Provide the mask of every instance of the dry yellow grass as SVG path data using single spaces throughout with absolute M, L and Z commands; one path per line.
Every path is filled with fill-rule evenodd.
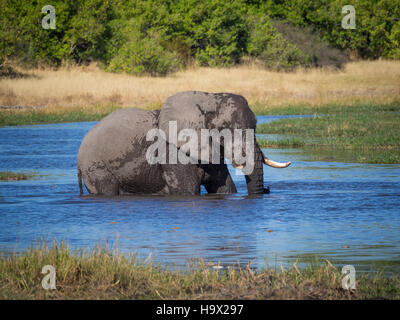
M 176 73 L 166 77 L 136 77 L 125 74 L 106 73 L 95 66 L 55 70 L 32 70 L 28 72 L 33 77 L 14 79 L 0 79 L 0 105 L 47 106 L 81 106 L 98 105 L 110 103 L 123 106 L 150 107 L 159 105 L 169 96 L 177 92 L 187 90 L 196 90 L 214 92 L 231 92 L 243 95 L 252 104 L 259 104 L 277 107 L 292 104 L 319 105 L 329 103 L 343 103 L 349 105 L 366 102 L 383 103 L 399 100 L 400 94 L 400 61 L 384 61 L 364 61 L 348 63 L 342 70 L 316 69 L 305 70 L 301 69 L 291 73 L 267 71 L 254 65 L 241 66 L 227 69 L 207 68 L 196 68 Z

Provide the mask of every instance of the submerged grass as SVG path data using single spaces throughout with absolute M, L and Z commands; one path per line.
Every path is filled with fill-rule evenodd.
M 356 290 L 352 291 L 344 290 L 341 285 L 343 274 L 329 262 L 309 264 L 306 268 L 300 269 L 294 264 L 291 268 L 284 270 L 265 269 L 260 271 L 255 271 L 250 268 L 231 267 L 222 271 L 213 269 L 210 265 L 201 261 L 187 267 L 186 271 L 170 271 L 154 264 L 136 260 L 133 255 L 123 255 L 114 250 L 98 247 L 90 251 L 79 251 L 73 252 L 63 243 L 59 245 L 54 244 L 50 247 L 43 245 L 28 250 L 22 254 L 4 255 L 0 256 L 0 299 L 7 299 L 366 299 L 375 298 L 400 299 L 400 276 L 386 277 L 378 273 L 371 276 L 364 275 L 357 277 Z M 56 290 L 43 290 L 41 283 L 44 276 L 41 271 L 45 265 L 52 265 L 56 271 Z
M 281 134 L 285 137 L 274 141 L 260 140 L 260 145 L 264 147 L 272 146 L 277 147 L 327 147 L 351 151 L 356 162 L 377 163 L 400 163 L 400 102 L 391 104 L 374 106 L 370 105 L 362 105 L 345 108 L 332 108 L 328 107 L 320 110 L 323 115 L 309 118 L 282 119 L 266 124 L 262 124 L 257 127 L 257 133 L 272 134 Z
M 3 171 L 5 172 L 0 172 L 0 181 L 9 181 L 26 180 L 36 176 L 34 173 L 19 173 L 8 171 Z

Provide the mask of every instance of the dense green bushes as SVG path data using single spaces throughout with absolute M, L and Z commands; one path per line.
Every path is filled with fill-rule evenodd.
M 248 42 L 247 51 L 251 56 L 261 61 L 267 68 L 274 69 L 290 69 L 302 65 L 308 65 L 309 58 L 293 44 L 288 42 L 282 34 L 278 33 L 271 20 L 265 19 L 265 16 L 259 14 L 253 18 L 251 25 L 250 34 Z
M 277 0 L 268 0 L 264 2 L 259 0 L 259 10 L 273 18 L 290 22 L 297 26 L 302 27 L 311 26 L 321 34 L 323 39 L 327 41 L 332 45 L 338 48 L 351 50 L 360 57 L 365 58 L 379 58 L 379 57 L 400 59 L 400 2 L 391 0 L 287 0 L 283 1 Z M 354 6 L 356 13 L 356 29 L 350 30 L 341 28 L 341 22 L 344 15 L 341 14 L 343 6 L 350 5 Z
M 141 32 L 139 27 L 130 23 L 126 29 L 127 31 L 122 33 L 121 38 L 125 39 L 121 45 L 110 48 L 110 52 L 112 52 L 111 58 L 108 63 L 107 70 L 117 72 L 124 72 L 136 74 L 149 73 L 153 75 L 164 75 L 171 71 L 176 70 L 180 65 L 179 55 L 174 50 L 169 50 L 162 45 L 163 41 L 163 32 L 154 30 L 146 32 Z
M 56 30 L 43 30 L 41 22 L 45 14 L 41 13 L 41 8 L 48 4 L 49 0 L 43 0 L 28 2 L 21 0 L 1 0 L 0 5 L 0 57 L 14 58 L 27 65 L 42 64 L 58 65 L 63 61 L 67 62 L 72 61 L 79 63 L 102 58 L 105 53 L 105 45 L 110 37 L 108 23 L 112 18 L 112 14 L 110 1 L 90 0 L 86 1 L 60 0 L 52 0 L 51 4 L 56 8 Z
M 245 57 L 258 60 L 268 68 L 289 70 L 299 66 L 328 65 L 339 65 L 346 60 L 343 50 L 348 50 L 363 58 L 400 58 L 400 5 L 398 1 L 386 0 L 354 0 L 357 27 L 354 31 L 341 28 L 342 13 L 341 9 L 347 2 L 343 0 L 270 0 L 266 1 L 224 0 L 130 0 L 126 1 L 96 0 L 41 0 L 29 2 L 21 0 L 0 0 L 0 64 L 5 59 L 13 59 L 28 66 L 37 64 L 54 65 L 99 61 L 107 71 L 141 74 L 162 75 L 183 68 L 194 61 L 203 66 L 229 66 L 237 64 Z M 49 3 L 56 8 L 56 30 L 46 30 L 41 27 L 41 20 L 45 15 L 40 10 Z

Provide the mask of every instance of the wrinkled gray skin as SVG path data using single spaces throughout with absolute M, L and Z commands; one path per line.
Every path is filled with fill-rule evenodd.
M 196 91 L 189 91 L 175 94 L 167 99 L 160 111 L 146 111 L 133 108 L 128 108 L 117 110 L 106 117 L 87 133 L 83 140 L 78 153 L 78 176 L 81 194 L 83 194 L 81 177 L 89 193 L 102 195 L 145 194 L 193 195 L 200 195 L 200 185 L 204 186 L 208 193 L 217 193 L 228 194 L 237 192 L 226 165 L 222 158 L 219 164 L 158 164 L 150 165 L 146 159 L 146 150 L 154 141 L 146 141 L 146 133 L 153 128 L 158 128 L 164 130 L 168 141 L 168 123 L 173 120 L 177 121 L 177 131 L 186 128 L 196 129 L 200 133 L 200 129 L 256 129 L 256 117 L 250 109 L 246 100 L 241 96 L 228 93 L 219 93 L 215 94 Z M 254 169 L 252 174 L 245 177 L 249 194 L 260 194 L 269 192 L 263 185 L 263 154 L 255 141 L 254 160 Z M 183 143 L 177 142 L 178 146 L 171 146 L 179 149 Z M 223 143 L 221 143 L 221 157 L 223 154 Z

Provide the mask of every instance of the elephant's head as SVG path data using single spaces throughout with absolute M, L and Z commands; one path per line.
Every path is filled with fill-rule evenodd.
M 162 107 L 159 118 L 159 128 L 165 132 L 167 141 L 182 149 L 186 145 L 185 141 L 176 140 L 172 141 L 170 133 L 170 123 L 176 121 L 177 133 L 184 129 L 191 129 L 196 131 L 198 138 L 199 154 L 198 152 L 197 161 L 211 163 L 213 154 L 212 150 L 212 144 L 209 140 L 206 146 L 211 149 L 203 153 L 200 150 L 205 147 L 200 138 L 206 129 L 222 132 L 226 129 L 231 132 L 231 136 L 233 139 L 233 149 L 238 143 L 236 133 L 241 131 L 241 152 L 242 156 L 246 156 L 246 161 L 242 163 L 235 161 L 234 152 L 230 153 L 227 157 L 231 162 L 234 167 L 241 169 L 251 167 L 250 171 L 245 172 L 246 181 L 249 194 L 260 194 L 265 192 L 263 181 L 263 164 L 279 168 L 287 167 L 291 163 L 280 163 L 270 160 L 264 156 L 255 138 L 254 134 L 256 127 L 256 117 L 249 107 L 247 101 L 241 96 L 228 93 L 217 93 L 217 94 L 195 91 L 188 91 L 175 94 L 167 99 Z M 219 143 L 220 150 L 225 150 L 228 146 L 224 136 Z M 252 154 L 252 158 L 247 157 Z M 250 133 L 252 133 L 251 138 L 250 142 Z M 251 144 L 251 150 L 248 149 Z

